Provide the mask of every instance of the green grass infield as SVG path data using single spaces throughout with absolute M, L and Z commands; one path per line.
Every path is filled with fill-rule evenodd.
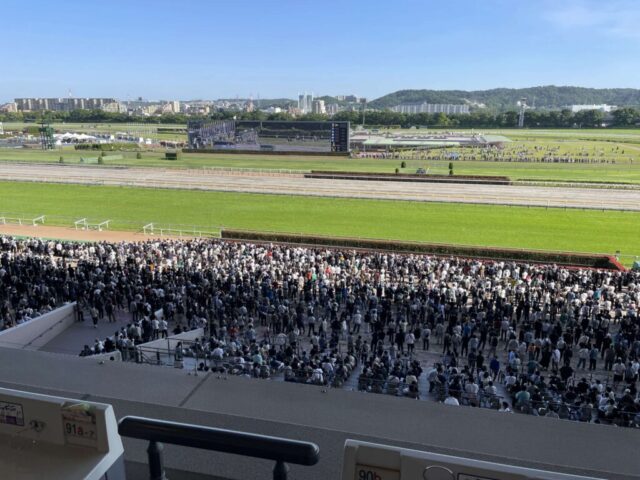
M 433 203 L 380 200 L 346 199 L 181 190 L 7 182 L 0 182 L 0 215 L 18 214 L 28 218 L 47 214 L 46 224 L 73 226 L 73 219 L 85 218 L 94 223 L 109 219 L 113 230 L 141 230 L 143 225 L 151 222 L 164 226 L 196 226 L 202 230 L 222 227 L 238 229 L 455 244 L 574 252 L 640 254 L 640 213 L 549 208 Z

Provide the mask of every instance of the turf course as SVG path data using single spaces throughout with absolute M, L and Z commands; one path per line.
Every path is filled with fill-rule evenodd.
M 563 130 L 539 129 L 523 130 L 513 129 L 485 130 L 481 133 L 504 135 L 512 140 L 501 152 L 507 156 L 541 157 L 547 155 L 576 158 L 583 154 L 602 163 L 559 163 L 479 161 L 458 160 L 454 162 L 455 175 L 472 175 L 507 176 L 514 180 L 596 182 L 640 184 L 640 129 L 579 129 Z M 448 174 L 449 159 L 438 159 L 452 151 L 465 155 L 479 152 L 475 150 L 462 149 L 436 150 L 429 153 L 430 158 L 425 160 L 405 160 L 406 168 L 401 167 L 402 160 L 390 159 L 352 158 L 320 156 L 220 154 L 182 154 L 177 162 L 164 160 L 164 151 L 142 147 L 142 158 L 137 160 L 135 152 L 122 152 L 123 160 L 106 161 L 106 165 L 175 168 L 219 168 L 304 171 L 321 170 L 393 173 L 398 168 L 401 173 L 414 173 L 419 168 L 423 168 L 434 174 Z M 36 149 L 0 149 L 0 161 L 57 163 L 61 155 L 66 163 L 79 163 L 80 157 L 97 156 L 96 152 L 76 151 L 71 146 L 46 152 Z M 73 131 L 86 133 L 123 131 L 127 128 L 153 129 L 159 126 L 127 126 L 123 124 L 55 124 L 55 128 L 60 131 Z M 402 134 L 424 134 L 427 130 L 413 130 L 405 129 L 396 131 Z M 25 124 L 6 123 L 5 130 L 24 128 Z M 162 125 L 161 127 L 181 127 L 174 125 Z M 469 134 L 471 130 L 457 130 Z
M 274 231 L 474 245 L 582 252 L 613 253 L 618 250 L 627 255 L 640 255 L 640 213 L 587 211 L 577 210 L 428 203 L 376 200 L 342 199 L 135 188 L 0 182 L 0 214 L 48 215 L 47 224 L 71 225 L 73 219 L 86 217 L 92 222 L 112 219 L 112 229 L 140 230 L 143 224 L 151 222 L 165 225 L 195 225 L 204 229 L 217 226 L 265 231 Z
M 143 159 L 136 159 L 136 152 L 113 152 L 123 155 L 123 160 L 106 161 L 104 165 L 173 168 L 217 168 L 303 171 L 320 170 L 371 172 L 380 172 L 393 173 L 397 167 L 401 173 L 415 173 L 418 168 L 426 168 L 432 174 L 448 174 L 449 161 L 433 160 L 406 160 L 406 168 L 400 168 L 401 160 L 389 159 L 351 158 L 319 156 L 304 157 L 298 156 L 218 154 L 182 154 L 177 162 L 164 160 L 164 151 L 145 150 L 142 154 Z M 632 162 L 619 160 L 614 164 L 563 164 L 541 163 L 514 163 L 483 161 L 457 161 L 453 164 L 457 175 L 470 175 L 507 176 L 514 180 L 534 180 L 629 183 L 640 184 L 640 146 L 639 159 Z M 60 156 L 64 157 L 64 163 L 79 164 L 81 157 L 98 156 L 97 152 L 79 151 L 66 148 L 62 150 L 47 151 L 23 149 L 0 149 L 0 161 L 50 163 L 57 163 Z

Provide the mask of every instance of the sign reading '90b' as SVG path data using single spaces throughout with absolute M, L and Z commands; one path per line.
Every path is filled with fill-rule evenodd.
M 400 480 L 400 472 L 383 468 L 366 465 L 362 465 L 358 464 L 356 467 L 356 471 L 355 480 Z

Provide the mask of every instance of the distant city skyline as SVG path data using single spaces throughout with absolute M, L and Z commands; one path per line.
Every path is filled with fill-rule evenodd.
M 311 2 L 284 0 L 275 3 L 259 1 L 213 2 L 190 0 L 177 4 L 169 0 L 91 3 L 74 0 L 59 2 L 31 1 L 27 12 L 22 1 L 5 0 L 2 7 L 4 48 L 0 82 L 0 103 L 19 97 L 66 97 L 71 90 L 73 97 L 112 97 L 130 101 L 140 96 L 151 99 L 282 98 L 296 99 L 299 93 L 310 92 L 320 95 L 354 94 L 373 99 L 401 89 L 480 90 L 502 87 L 517 88 L 544 85 L 567 85 L 600 88 L 640 88 L 640 65 L 635 60 L 640 44 L 640 2 L 625 0 L 602 2 L 594 0 L 533 0 L 525 2 L 461 0 L 450 5 L 435 1 L 403 0 L 377 6 L 363 0 Z

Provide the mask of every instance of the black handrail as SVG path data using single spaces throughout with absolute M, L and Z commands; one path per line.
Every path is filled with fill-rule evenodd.
M 151 480 L 161 480 L 165 479 L 162 456 L 162 442 L 177 445 L 271 460 L 276 461 L 273 476 L 274 480 L 286 480 L 288 469 L 287 463 L 309 466 L 315 465 L 319 459 L 319 447 L 313 443 L 243 432 L 133 416 L 127 416 L 120 420 L 118 430 L 120 435 L 127 437 L 150 441 L 148 450 L 150 474 Z

